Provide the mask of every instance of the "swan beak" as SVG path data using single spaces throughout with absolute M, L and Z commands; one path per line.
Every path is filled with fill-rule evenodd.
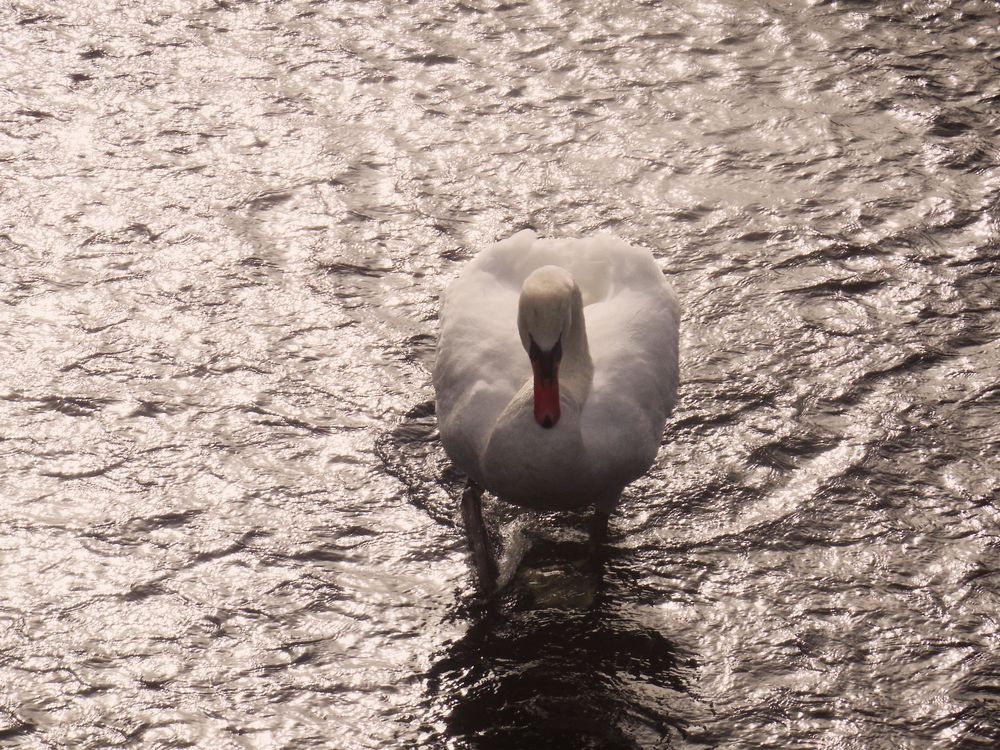
M 534 418 L 544 428 L 551 428 L 557 423 L 560 417 L 560 404 L 558 374 L 559 363 L 561 358 L 561 346 L 559 341 L 549 352 L 543 351 L 535 345 L 533 340 L 529 354 L 534 374 Z

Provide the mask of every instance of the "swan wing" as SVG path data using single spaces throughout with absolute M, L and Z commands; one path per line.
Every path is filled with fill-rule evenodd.
M 531 374 L 530 364 L 521 344 L 517 329 L 517 313 L 520 288 L 476 258 L 448 288 L 441 314 L 441 325 L 433 379 L 436 394 L 439 428 L 446 451 L 457 466 L 473 479 L 482 483 L 481 458 L 493 427 L 502 411 Z
M 661 442 L 664 425 L 674 406 L 679 379 L 678 356 L 678 328 L 680 309 L 676 294 L 656 267 L 638 283 L 632 283 L 585 310 L 594 369 L 592 388 L 581 417 L 581 429 L 587 454 L 601 464 L 600 472 L 614 478 L 622 486 L 644 473 L 654 461 Z

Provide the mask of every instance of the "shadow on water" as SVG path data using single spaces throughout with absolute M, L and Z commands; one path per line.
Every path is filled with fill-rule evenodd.
M 450 747 L 489 748 L 655 748 L 675 746 L 687 734 L 680 713 L 670 711 L 672 697 L 685 704 L 690 701 L 682 674 L 692 665 L 665 636 L 630 619 L 615 592 L 606 585 L 605 571 L 615 560 L 586 556 L 587 544 L 536 541 L 522 558 L 503 596 L 489 603 L 461 604 L 452 615 L 469 623 L 466 633 L 443 652 L 426 675 L 429 701 L 444 743 Z
M 429 400 L 418 404 L 409 410 L 394 428 L 381 434 L 376 441 L 375 452 L 387 472 L 401 482 L 408 502 L 425 513 L 439 524 L 450 527 L 455 525 L 458 503 L 455 498 L 460 497 L 465 480 L 451 464 L 445 455 L 438 436 L 434 400 Z

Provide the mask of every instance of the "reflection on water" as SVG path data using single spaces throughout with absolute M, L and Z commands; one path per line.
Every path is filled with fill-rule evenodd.
M 695 667 L 692 657 L 679 655 L 677 646 L 659 632 L 629 619 L 603 586 L 603 561 L 579 559 L 567 563 L 573 572 L 562 571 L 561 593 L 572 592 L 558 604 L 550 599 L 541 605 L 529 591 L 508 592 L 506 600 L 465 613 L 471 624 L 463 636 L 446 648 L 427 674 L 433 716 L 440 713 L 444 735 L 483 748 L 534 747 L 626 748 L 671 746 L 673 741 L 688 737 L 691 703 L 685 678 Z M 560 575 L 537 558 L 568 553 L 564 546 L 523 562 L 522 576 Z M 579 596 L 580 588 L 589 588 L 591 596 Z
M 0 10 L 0 477 L 0 563 L 0 745 L 31 748 L 182 747 L 305 748 L 474 747 L 984 748 L 1000 744 L 1000 386 L 1000 151 L 1000 38 L 996 2 L 501 2 L 63 3 L 41 0 Z M 463 486 L 437 441 L 430 382 L 440 290 L 475 251 L 526 226 L 548 236 L 610 231 L 652 251 L 683 299 L 681 398 L 652 471 L 628 489 L 596 559 L 580 540 L 585 518 L 525 514 L 489 499 L 488 519 L 503 547 L 504 596 L 479 602 L 456 506 Z

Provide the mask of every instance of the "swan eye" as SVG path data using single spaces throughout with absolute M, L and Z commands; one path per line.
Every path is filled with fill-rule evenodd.
M 542 356 L 542 352 L 532 337 L 531 338 L 529 334 L 530 347 L 529 345 L 529 360 L 535 361 Z
M 530 360 L 535 361 L 545 356 L 545 352 L 537 345 L 533 338 L 529 334 L 529 356 Z M 557 363 L 561 361 L 562 354 L 561 337 L 560 335 L 548 356 Z

